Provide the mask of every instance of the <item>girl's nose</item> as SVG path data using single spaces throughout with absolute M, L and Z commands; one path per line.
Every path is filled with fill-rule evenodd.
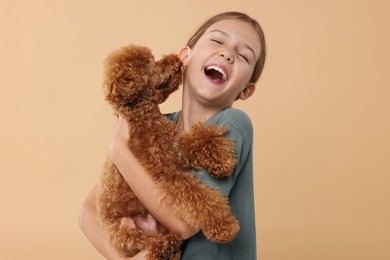
M 230 52 L 226 51 L 220 51 L 222 52 L 218 55 L 222 58 L 225 59 L 229 62 L 233 62 L 234 61 L 234 57 L 233 56 Z

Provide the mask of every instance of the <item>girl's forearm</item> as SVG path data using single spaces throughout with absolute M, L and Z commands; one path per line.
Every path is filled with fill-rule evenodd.
M 126 259 L 120 255 L 116 250 L 109 242 L 104 235 L 103 231 L 99 223 L 97 218 L 96 201 L 96 192 L 97 186 L 95 186 L 88 195 L 83 204 L 80 210 L 79 215 L 79 224 L 82 230 L 87 238 L 96 249 L 107 259 L 112 259 L 110 260 L 119 259 Z

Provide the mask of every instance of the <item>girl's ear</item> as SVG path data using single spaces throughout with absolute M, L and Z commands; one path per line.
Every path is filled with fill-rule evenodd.
M 187 65 L 190 58 L 191 50 L 191 48 L 187 46 L 183 48 L 179 51 L 178 58 L 179 56 L 179 58 L 183 63 L 183 65 Z
M 249 85 L 242 90 L 239 94 L 238 98 L 242 100 L 245 100 L 252 96 L 254 94 L 256 87 L 254 83 L 250 83 Z

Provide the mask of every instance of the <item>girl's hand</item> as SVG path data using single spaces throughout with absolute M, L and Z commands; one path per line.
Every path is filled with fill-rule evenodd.
M 137 226 L 143 230 L 148 231 L 152 233 L 157 232 L 157 222 L 155 218 L 150 214 L 149 215 L 148 213 L 147 218 L 141 218 L 139 217 L 134 219 L 136 226 Z
M 130 227 L 131 228 L 138 228 L 138 227 L 146 231 L 155 232 L 156 232 L 157 225 L 157 221 L 149 214 L 148 214 L 147 218 L 143 218 L 139 217 L 134 220 L 132 218 L 126 217 L 122 218 L 121 223 L 121 225 L 126 225 Z M 129 259 L 137 260 L 141 260 L 146 259 L 146 254 L 147 256 L 148 252 L 149 251 L 143 250 L 137 254 L 132 257 L 121 258 L 117 260 L 131 260 Z
M 121 225 L 125 225 L 131 228 L 139 228 L 145 231 L 150 232 L 152 233 L 157 232 L 157 222 L 155 218 L 150 214 L 148 213 L 147 217 L 145 218 L 137 216 L 134 219 L 129 217 L 123 217 L 121 220 Z
M 115 163 L 116 159 L 117 159 L 120 152 L 124 149 L 128 149 L 127 143 L 129 139 L 129 127 L 127 122 L 122 116 L 118 116 L 117 120 L 114 124 L 112 128 L 111 136 L 109 142 L 109 146 L 108 155 L 111 161 Z

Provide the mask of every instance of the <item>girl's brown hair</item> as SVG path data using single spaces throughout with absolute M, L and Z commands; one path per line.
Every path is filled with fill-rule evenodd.
M 215 23 L 223 20 L 234 19 L 240 20 L 248 23 L 252 25 L 256 31 L 260 40 L 260 54 L 259 58 L 256 63 L 253 73 L 251 77 L 251 82 L 255 83 L 259 78 L 262 72 L 264 66 L 266 55 L 266 49 L 265 38 L 264 33 L 260 25 L 257 21 L 246 14 L 239 12 L 224 12 L 226 13 L 221 13 L 214 16 L 205 21 L 198 29 L 189 39 L 187 42 L 187 47 L 193 48 L 199 39 L 206 31 L 209 27 Z

